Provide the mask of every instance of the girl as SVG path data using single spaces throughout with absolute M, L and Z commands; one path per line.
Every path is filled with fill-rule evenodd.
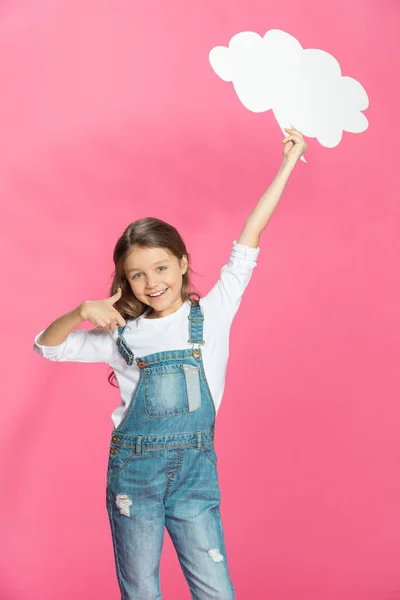
M 259 237 L 276 207 L 294 166 L 307 148 L 301 133 L 291 127 L 284 141 L 283 162 L 274 180 L 248 218 L 216 285 L 204 298 L 189 292 L 189 253 L 175 228 L 158 219 L 150 218 L 141 219 L 129 225 L 116 244 L 114 252 L 115 273 L 109 298 L 97 301 L 87 301 L 55 321 L 35 338 L 34 351 L 52 361 L 106 362 L 114 369 L 110 378 L 116 378 L 122 402 L 112 415 L 114 426 L 111 436 L 106 489 L 107 507 L 113 540 L 116 569 L 122 600 L 157 600 L 161 598 L 159 568 L 165 526 L 170 534 L 193 600 L 215 599 L 230 600 L 236 597 L 229 572 L 220 513 L 220 496 L 214 440 L 215 418 L 222 398 L 229 347 L 229 331 L 259 254 Z M 96 327 L 90 330 L 73 330 L 86 319 Z

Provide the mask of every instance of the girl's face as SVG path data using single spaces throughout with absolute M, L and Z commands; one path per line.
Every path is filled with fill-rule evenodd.
M 155 314 L 160 318 L 176 311 L 183 304 L 181 296 L 182 276 L 186 271 L 188 266 L 186 255 L 180 261 L 166 249 L 157 247 L 147 248 L 135 247 L 127 258 L 124 265 L 125 274 L 133 292 L 137 299 L 153 308 Z M 161 295 L 154 295 L 161 291 Z

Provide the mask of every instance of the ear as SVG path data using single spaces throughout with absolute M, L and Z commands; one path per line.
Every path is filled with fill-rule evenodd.
M 185 274 L 188 268 L 188 262 L 186 254 L 185 256 L 184 254 L 180 262 L 182 271 L 182 275 Z

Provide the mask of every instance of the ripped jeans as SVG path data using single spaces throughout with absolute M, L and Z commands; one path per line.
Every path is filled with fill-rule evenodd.
M 220 513 L 220 492 L 216 465 L 217 461 L 212 434 L 210 430 L 202 432 L 201 441 L 197 433 L 177 434 L 162 434 L 143 440 L 138 448 L 137 440 L 114 435 L 111 447 L 107 478 L 107 507 L 112 533 L 117 574 L 122 600 L 161 600 L 159 569 L 165 525 L 175 547 L 182 570 L 190 589 L 192 600 L 234 600 L 235 596 L 229 574 Z

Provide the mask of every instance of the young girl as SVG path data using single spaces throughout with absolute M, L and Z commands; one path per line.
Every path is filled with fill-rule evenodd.
M 165 526 L 170 534 L 193 600 L 215 599 L 230 600 L 236 597 L 229 573 L 220 512 L 220 495 L 214 439 L 215 419 L 223 394 L 231 325 L 259 254 L 259 237 L 273 213 L 295 164 L 307 148 L 301 133 L 291 127 L 284 141 L 283 162 L 274 180 L 248 218 L 239 239 L 234 242 L 230 260 L 222 269 L 219 281 L 204 298 L 189 292 L 189 253 L 175 228 L 158 219 L 150 218 L 141 219 L 129 225 L 116 244 L 114 252 L 115 274 L 109 299 L 86 302 L 55 321 L 35 338 L 35 351 L 52 361 L 106 362 L 113 368 L 123 402 L 111 415 L 114 424 L 110 444 L 106 496 L 118 579 L 122 600 L 157 600 L 161 598 L 159 568 Z M 90 330 L 73 330 L 86 319 L 96 326 Z

